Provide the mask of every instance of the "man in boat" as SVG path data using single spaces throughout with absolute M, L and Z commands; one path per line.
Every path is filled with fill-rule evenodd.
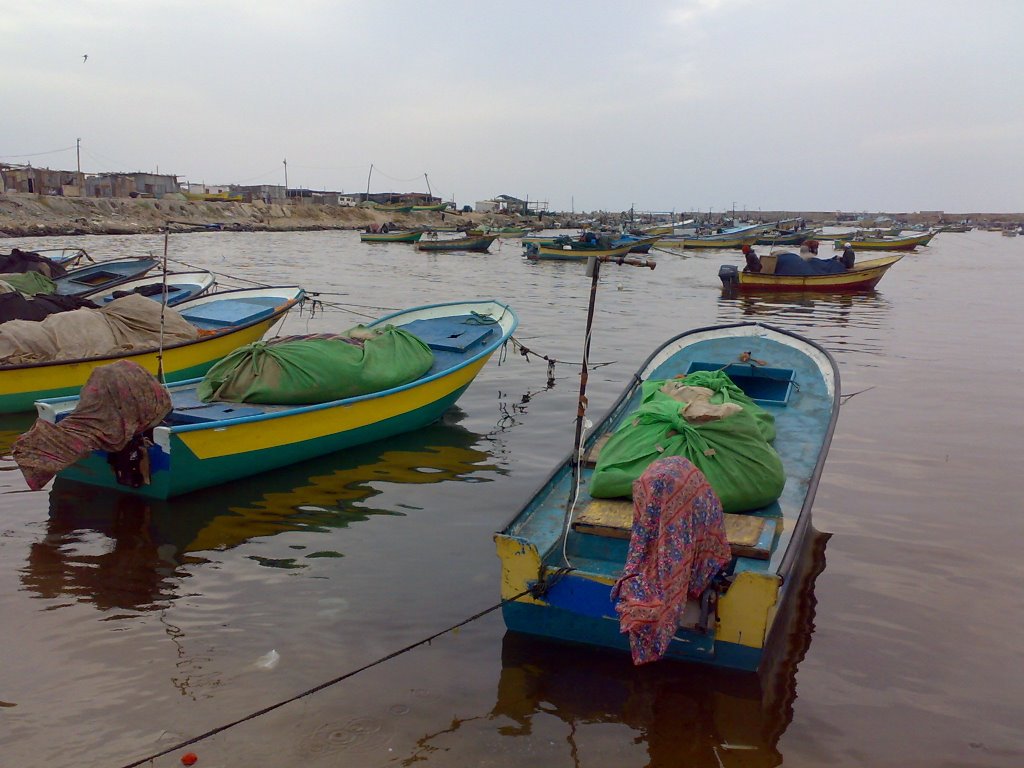
M 855 253 L 851 243 L 849 242 L 845 242 L 843 248 L 843 252 L 839 259 L 840 263 L 848 270 L 853 268 L 855 261 Z
M 801 246 L 799 256 L 805 261 L 809 261 L 812 259 L 817 258 L 819 245 L 819 241 L 812 239 L 805 241 Z
M 755 273 L 760 273 L 762 270 L 762 266 L 758 256 L 749 244 L 744 244 L 741 249 L 746 259 L 746 265 L 743 270 L 744 272 Z

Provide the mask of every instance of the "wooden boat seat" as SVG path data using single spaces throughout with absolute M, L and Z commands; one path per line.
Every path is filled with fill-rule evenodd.
M 444 352 L 464 353 L 471 347 L 481 343 L 501 327 L 496 324 L 490 325 L 466 324 L 472 316 L 448 318 L 441 320 L 416 320 L 400 327 L 416 336 L 434 350 Z
M 624 539 L 630 539 L 633 519 L 633 503 L 629 500 L 592 499 L 576 516 L 572 526 L 577 533 Z M 724 513 L 726 533 L 734 556 L 768 560 L 770 556 L 777 525 L 773 519 L 752 515 Z
M 182 317 L 193 325 L 203 329 L 217 329 L 248 324 L 269 316 L 275 311 L 275 305 L 256 301 L 242 301 L 235 299 L 222 299 L 201 304 L 187 309 L 181 312 Z M 275 303 L 279 300 L 274 298 Z

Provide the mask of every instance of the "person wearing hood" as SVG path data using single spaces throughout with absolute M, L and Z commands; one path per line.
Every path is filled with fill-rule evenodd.
M 749 244 L 745 244 L 741 247 L 746 260 L 746 265 L 743 270 L 744 272 L 759 273 L 762 271 L 762 267 L 760 259 Z
M 849 242 L 845 242 L 843 248 L 843 252 L 839 259 L 840 263 L 848 270 L 853 268 L 855 261 L 855 253 L 851 243 Z

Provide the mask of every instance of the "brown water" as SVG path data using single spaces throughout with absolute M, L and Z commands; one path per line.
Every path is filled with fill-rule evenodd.
M 818 551 L 819 574 L 794 620 L 789 656 L 760 680 L 669 664 L 634 671 L 627 659 L 506 636 L 499 611 L 320 691 L 153 761 L 168 767 L 193 750 L 203 766 L 435 765 L 440 766 L 1018 766 L 1024 763 L 1024 567 L 1017 556 L 1024 533 L 1019 487 L 1024 409 L 1021 291 L 1024 242 L 985 232 L 937 235 L 930 248 L 906 256 L 870 295 L 725 299 L 719 291 L 718 264 L 741 262 L 739 254 L 657 254 L 658 270 L 605 268 L 591 355 L 601 366 L 590 376 L 591 417 L 601 416 L 655 345 L 687 327 L 746 319 L 765 320 L 824 342 L 841 364 L 844 393 L 860 392 L 844 405 L 814 510 L 815 526 L 834 535 Z M 571 447 L 577 380 L 573 367 L 560 362 L 548 388 L 545 362 L 512 355 L 500 364 L 494 357 L 443 423 L 414 434 L 159 504 L 63 483 L 30 493 L 8 455 L 11 442 L 32 417 L 0 418 L 0 765 L 124 766 L 354 671 L 497 604 L 499 568 L 491 539 Z M 589 282 L 580 265 L 524 262 L 513 240 L 484 255 L 418 253 L 406 245 L 361 245 L 353 232 L 192 234 L 172 238 L 170 258 L 250 281 L 300 283 L 332 304 L 321 313 L 289 316 L 284 333 L 340 330 L 390 308 L 466 298 L 506 299 L 521 316 L 516 338 L 537 353 L 568 362 L 580 360 Z M 100 258 L 163 252 L 160 237 L 136 236 L 0 241 L 0 248 L 80 244 Z M 273 649 L 277 664 L 259 664 Z

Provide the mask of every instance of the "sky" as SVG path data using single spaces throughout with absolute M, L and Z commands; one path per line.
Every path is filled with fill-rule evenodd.
M 205 184 L 285 184 L 343 192 L 426 192 L 463 205 L 506 193 L 563 211 L 764 211 L 1024 212 L 1024 0 L 585 0 L 391 0 L 380 2 L 337 0 L 0 0 L 0 105 L 0 161 L 74 170 L 79 159 L 83 172 L 154 171 Z

